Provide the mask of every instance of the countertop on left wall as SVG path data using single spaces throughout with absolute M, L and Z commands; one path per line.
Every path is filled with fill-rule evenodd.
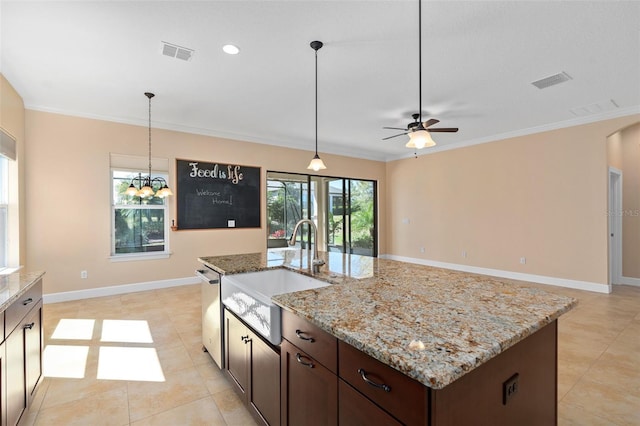
M 10 305 L 27 291 L 46 273 L 42 271 L 32 271 L 34 272 L 20 270 L 10 274 L 0 276 L 0 312 L 4 312 Z

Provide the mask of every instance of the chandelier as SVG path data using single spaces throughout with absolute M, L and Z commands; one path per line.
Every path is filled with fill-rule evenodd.
M 148 98 L 149 104 L 149 115 L 148 138 L 148 175 L 143 177 L 141 173 L 132 179 L 129 186 L 125 192 L 126 195 L 133 196 L 137 196 L 143 198 L 150 198 L 154 196 L 161 198 L 173 195 L 164 178 L 160 177 L 152 177 L 151 170 L 152 166 L 151 147 L 151 100 L 155 95 L 149 92 L 145 92 L 144 95 Z M 137 181 L 137 185 L 133 183 Z M 153 188 L 158 188 L 157 190 Z

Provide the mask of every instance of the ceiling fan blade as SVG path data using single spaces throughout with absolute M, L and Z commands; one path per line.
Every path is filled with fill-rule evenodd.
M 402 128 L 390 127 L 383 127 L 383 129 L 389 129 L 398 130 L 402 130 L 402 131 L 406 130 L 406 128 Z
M 439 120 L 431 118 L 432 119 L 426 120 L 428 121 L 423 122 L 423 127 L 426 128 L 435 124 L 439 123 Z
M 406 132 L 404 133 L 398 134 L 384 138 L 381 140 L 386 140 L 400 136 L 405 135 L 408 133 Z
M 429 132 L 456 132 L 460 129 L 456 128 L 437 128 L 433 129 L 428 129 Z

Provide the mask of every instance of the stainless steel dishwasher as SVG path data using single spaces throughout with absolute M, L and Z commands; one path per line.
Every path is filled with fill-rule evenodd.
M 219 367 L 223 369 L 224 363 L 222 346 L 223 338 L 223 330 L 222 311 L 220 289 L 220 274 L 204 265 L 201 269 L 196 269 L 196 274 L 202 281 L 202 332 L 203 350 L 209 353 Z

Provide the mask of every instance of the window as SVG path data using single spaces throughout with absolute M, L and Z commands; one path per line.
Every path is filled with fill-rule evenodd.
M 268 171 L 267 176 L 267 221 L 268 227 L 267 248 L 286 247 L 286 238 L 291 236 L 295 224 L 302 218 L 310 218 L 318 228 L 318 246 L 320 250 L 373 256 L 377 256 L 377 185 L 375 181 L 274 172 Z M 302 247 L 306 247 L 313 236 L 306 224 L 295 238 Z
M 112 169 L 112 244 L 111 251 L 112 259 L 117 258 L 125 259 L 140 256 L 157 258 L 157 255 L 168 256 L 169 252 L 167 237 L 168 233 L 168 206 L 166 200 L 158 197 L 144 198 L 136 196 L 130 196 L 124 193 L 134 178 L 138 178 L 142 172 L 129 170 Z M 168 180 L 167 173 L 154 172 L 153 177 L 158 176 Z
M 9 187 L 8 182 L 8 159 L 0 155 L 0 271 L 8 266 L 8 206 L 9 202 L 8 197 L 8 191 Z

